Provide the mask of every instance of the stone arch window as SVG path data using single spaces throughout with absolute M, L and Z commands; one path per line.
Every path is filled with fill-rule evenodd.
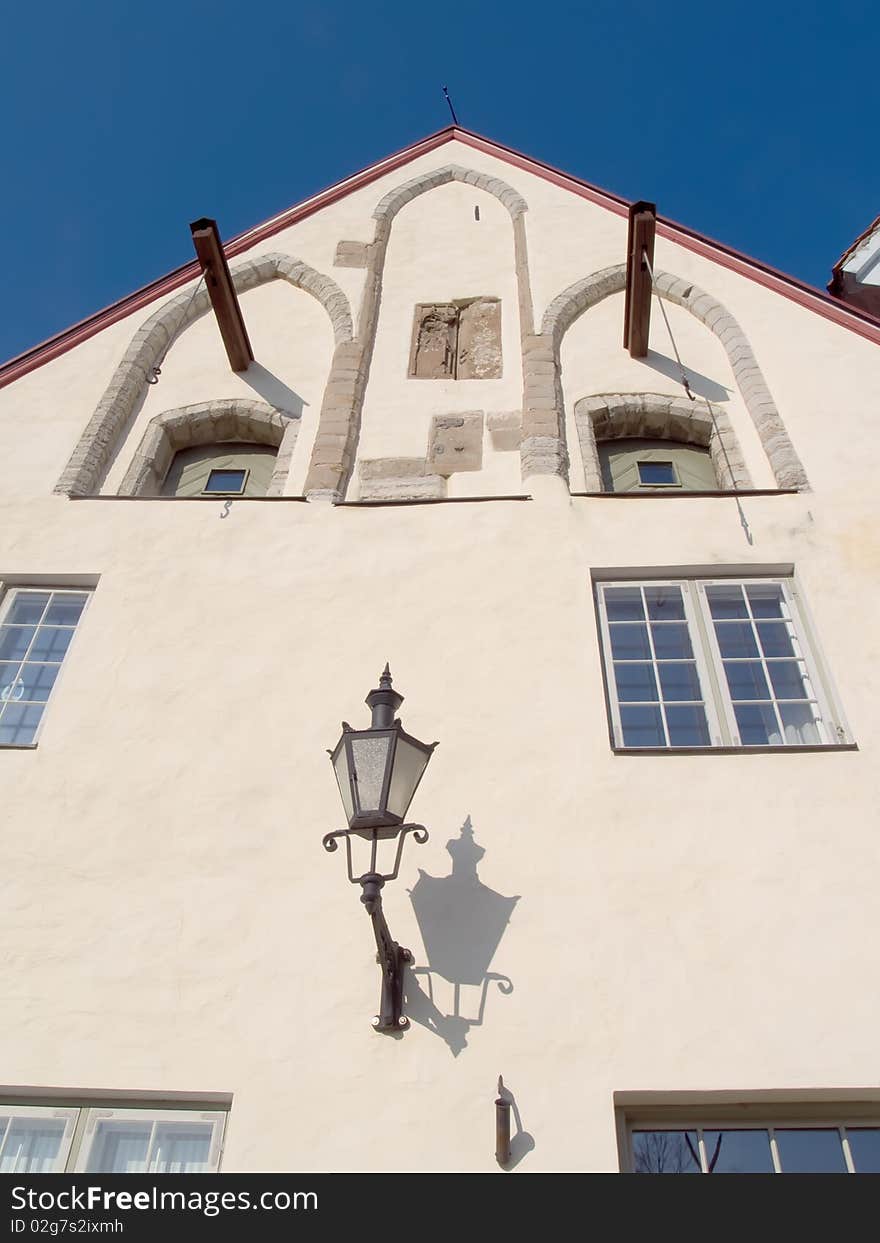
M 584 465 L 585 490 L 589 492 L 641 490 L 638 480 L 638 458 L 673 463 L 682 490 L 745 489 L 753 486 L 739 444 L 726 413 L 714 406 L 714 420 L 703 401 L 696 402 L 661 394 L 633 393 L 595 395 L 582 398 L 575 404 L 574 415 Z M 632 479 L 626 479 L 627 462 L 619 463 L 620 488 L 615 486 L 611 446 L 618 442 L 625 444 L 632 455 Z M 713 480 L 706 489 L 695 486 L 701 479 Z M 705 464 L 698 462 L 701 452 L 708 456 Z M 663 444 L 669 445 L 669 450 L 663 455 Z
M 261 402 L 242 399 L 226 399 L 179 408 L 152 418 L 119 489 L 119 495 L 136 496 L 177 495 L 249 495 L 282 496 L 300 423 L 298 416 Z M 211 470 L 237 471 L 242 469 L 255 476 L 250 491 L 246 477 L 243 489 L 216 487 L 195 488 L 201 477 L 208 484 Z M 214 484 L 233 484 L 236 480 L 215 478 Z M 270 465 L 265 459 L 270 454 L 273 460 Z M 268 448 L 269 454 L 259 452 Z

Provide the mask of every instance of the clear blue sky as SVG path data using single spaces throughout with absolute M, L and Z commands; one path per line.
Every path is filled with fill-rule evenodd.
M 265 0 L 242 2 L 49 0 L 7 6 L 3 24 L 4 191 L 0 195 L 4 276 L 0 312 L 0 359 L 10 357 L 193 257 L 188 221 L 213 215 L 226 238 L 450 122 L 440 85 L 448 82 L 461 124 L 632 199 L 654 199 L 660 212 L 823 288 L 841 251 L 880 211 L 880 166 L 876 144 L 876 49 L 880 35 L 880 7 L 875 0 L 713 3 L 614 0 L 444 3 Z

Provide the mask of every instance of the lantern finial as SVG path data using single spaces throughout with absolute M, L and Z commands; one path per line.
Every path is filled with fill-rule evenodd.
M 380 676 L 380 680 L 379 684 L 381 689 L 391 689 L 392 685 L 392 677 L 390 670 L 389 664 L 387 661 L 384 670 Z

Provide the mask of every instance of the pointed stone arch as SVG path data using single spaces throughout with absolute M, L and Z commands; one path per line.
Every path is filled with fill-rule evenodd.
M 655 287 L 658 294 L 686 309 L 715 334 L 725 349 L 738 386 L 761 441 L 779 487 L 805 489 L 809 486 L 805 471 L 793 447 L 750 344 L 741 327 L 724 305 L 697 285 L 667 272 L 656 272 Z M 540 427 L 544 435 L 552 434 L 553 421 L 564 452 L 564 417 L 559 376 L 559 351 L 565 332 L 579 316 L 605 298 L 624 289 L 626 278 L 625 264 L 597 271 L 567 287 L 547 306 L 533 352 L 537 360 L 553 359 L 554 369 L 548 384 L 546 371 L 535 370 L 526 391 L 536 399 L 533 419 L 524 411 L 524 447 L 532 423 Z M 552 409 L 555 421 L 547 417 Z
M 208 291 L 196 283 L 166 302 L 145 321 L 135 334 L 126 351 L 54 490 L 67 495 L 91 494 L 96 491 L 117 447 L 123 431 L 147 389 L 151 374 L 178 333 L 208 311 L 210 304 Z M 326 310 L 333 329 L 336 348 L 327 387 L 333 382 L 338 353 L 353 339 L 353 322 L 347 297 L 334 281 L 291 255 L 273 252 L 231 266 L 230 271 L 236 290 L 241 293 L 277 279 L 283 280 L 315 297 Z
M 119 496 L 157 496 L 175 454 L 180 450 L 206 444 L 229 442 L 240 442 L 270 445 L 279 449 L 266 496 L 280 496 L 283 492 L 300 424 L 300 416 L 263 402 L 244 398 L 230 398 L 194 404 L 169 410 L 151 418 L 118 491 Z
M 380 201 L 373 213 L 375 220 L 389 223 L 404 205 L 420 195 L 441 185 L 454 181 L 472 185 L 493 195 L 506 207 L 513 221 L 517 219 L 527 210 L 527 204 L 523 197 L 507 183 L 502 180 L 459 165 L 451 164 L 423 173 L 393 188 Z
M 358 318 L 357 337 L 350 347 L 344 384 L 337 386 L 334 399 L 322 409 L 306 483 L 306 492 L 311 498 L 342 499 L 350 481 L 356 457 L 364 395 L 376 336 L 387 247 L 394 218 L 405 205 L 425 193 L 454 181 L 473 186 L 495 196 L 510 213 L 513 229 L 514 251 L 521 333 L 524 339 L 534 331 L 525 224 L 526 200 L 504 180 L 462 166 L 449 164 L 425 172 L 394 187 L 383 196 L 374 210 L 375 229 L 373 243 L 363 249 L 366 259 L 364 291 Z
M 603 491 L 597 441 L 635 437 L 686 442 L 708 448 L 719 488 L 723 490 L 751 488 L 752 482 L 738 441 L 726 412 L 715 405 L 709 411 L 704 403 L 657 393 L 616 393 L 585 396 L 575 403 L 574 415 L 584 467 L 586 491 Z

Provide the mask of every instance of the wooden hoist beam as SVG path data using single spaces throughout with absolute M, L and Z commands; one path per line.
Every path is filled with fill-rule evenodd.
M 210 219 L 203 218 L 194 222 L 190 226 L 197 256 L 201 267 L 213 309 L 232 370 L 238 372 L 246 370 L 254 357 L 245 326 L 237 296 L 229 270 L 216 222 Z
M 624 322 L 624 344 L 632 358 L 644 358 L 648 351 L 652 289 L 652 281 L 648 265 L 643 257 L 647 254 L 649 265 L 653 268 L 656 225 L 656 206 L 652 203 L 640 201 L 629 206 Z

